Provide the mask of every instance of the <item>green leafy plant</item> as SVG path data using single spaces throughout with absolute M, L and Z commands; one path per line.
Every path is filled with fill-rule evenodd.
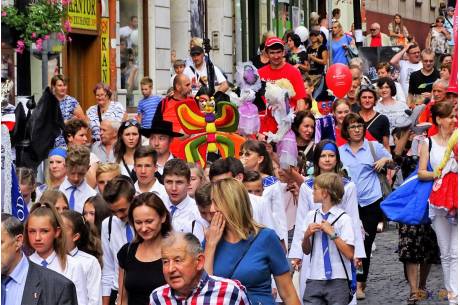
M 52 33 L 56 33 L 56 37 L 62 44 L 68 39 L 67 35 L 71 30 L 70 23 L 67 17 L 67 7 L 72 0 L 38 0 L 27 6 L 24 12 L 20 11 L 15 7 L 11 6 L 2 7 L 2 22 L 12 28 L 19 32 L 20 38 L 17 42 L 16 52 L 22 53 L 26 47 L 30 47 L 34 43 L 37 50 L 41 52 L 43 42 L 49 39 Z

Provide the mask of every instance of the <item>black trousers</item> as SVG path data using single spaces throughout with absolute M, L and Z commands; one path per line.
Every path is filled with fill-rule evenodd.
M 361 221 L 364 229 L 366 233 L 364 243 L 366 258 L 362 259 L 363 269 L 363 274 L 357 274 L 357 282 L 366 282 L 368 276 L 370 264 L 370 257 L 372 250 L 372 245 L 375 239 L 378 224 L 381 220 L 383 216 L 380 206 L 382 199 L 380 199 L 375 202 L 367 206 L 363 207 L 359 206 L 358 208 Z
M 110 296 L 109 305 L 115 305 L 117 299 L 118 291 L 112 289 L 111 292 Z

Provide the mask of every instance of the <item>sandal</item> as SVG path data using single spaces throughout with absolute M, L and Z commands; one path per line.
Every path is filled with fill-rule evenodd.
M 407 300 L 407 305 L 416 305 L 418 300 L 417 292 L 413 293 L 411 293 L 409 298 Z

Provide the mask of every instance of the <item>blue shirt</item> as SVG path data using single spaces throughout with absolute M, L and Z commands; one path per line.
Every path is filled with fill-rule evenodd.
M 454 22 L 452 18 L 448 18 L 450 19 L 448 21 L 447 17 L 444 23 L 444 26 L 451 35 L 451 40 L 448 41 L 449 46 L 454 46 L 455 43 L 454 38 L 453 24 Z
M 285 273 L 289 271 L 289 265 L 279 239 L 274 231 L 268 228 L 264 228 L 259 231 L 258 235 L 245 255 L 244 253 L 253 237 L 251 237 L 247 240 L 242 240 L 236 243 L 229 243 L 222 238 L 219 243 L 216 249 L 214 261 L 214 275 L 225 278 L 237 279 L 246 287 L 250 301 L 254 305 L 262 304 L 267 305 L 275 305 L 275 301 L 271 294 L 271 275 L 277 276 Z M 237 262 L 244 254 L 243 258 L 235 269 Z
M 348 65 L 348 60 L 346 56 L 346 49 L 342 48 L 344 44 L 348 46 L 349 46 L 352 39 L 345 34 L 337 41 L 334 39 L 332 39 L 331 47 L 332 49 L 332 64 L 341 63 Z
M 375 162 L 369 146 L 369 142 L 365 139 L 362 145 L 355 154 L 347 143 L 339 147 L 340 158 L 353 182 L 355 183 L 357 188 L 358 202 L 361 207 L 369 205 L 373 203 L 382 197 L 382 193 L 377 173 L 374 169 L 374 164 Z M 376 155 L 376 161 L 384 157 L 392 159 L 391 154 L 379 142 L 372 141 Z
M 22 253 L 22 257 L 18 265 L 14 268 L 13 272 L 9 275 L 12 279 L 6 286 L 6 293 L 5 304 L 12 305 L 20 305 L 22 301 L 28 271 L 29 267 L 29 263 L 27 257 Z
M 150 96 L 148 97 L 143 99 L 139 101 L 137 113 L 141 115 L 142 115 L 141 126 L 143 128 L 147 129 L 151 128 L 152 121 L 157 108 L 163 98 L 160 96 Z

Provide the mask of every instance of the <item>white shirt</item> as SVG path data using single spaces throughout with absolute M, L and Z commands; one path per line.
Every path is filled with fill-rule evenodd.
M 406 103 L 406 96 L 402 87 L 400 83 L 395 81 L 394 83 L 396 88 L 396 96 L 394 98 L 398 101 L 404 103 Z
M 284 191 L 282 192 L 284 207 L 285 205 L 285 210 L 287 222 L 287 230 L 289 231 L 293 229 L 295 225 L 297 206 L 296 202 L 295 204 L 295 199 L 292 193 L 286 190 L 287 186 L 287 183 L 281 183 L 281 189 Z
M 409 82 L 410 77 L 411 73 L 412 73 L 421 69 L 422 67 L 422 62 L 420 61 L 419 63 L 415 64 L 408 62 L 410 61 L 404 60 L 400 60 L 399 64 L 400 68 L 399 82 L 401 85 L 404 93 L 406 97 L 408 96 Z
M 130 224 L 122 222 L 117 216 L 112 216 L 111 233 L 109 242 L 109 223 L 110 217 L 108 217 L 102 222 L 101 235 L 103 255 L 102 282 L 102 296 L 110 296 L 112 290 L 118 290 L 118 277 L 119 265 L 117 255 L 122 246 L 127 243 L 126 228 Z M 134 230 L 130 227 L 132 233 L 134 238 Z
M 326 280 L 324 266 L 322 242 L 322 231 L 320 231 L 315 233 L 315 237 L 311 257 L 309 272 L 307 275 L 307 279 L 318 280 Z M 336 221 L 333 227 L 337 235 L 347 244 L 353 246 L 354 244 L 354 237 L 352 220 L 349 215 L 344 214 Z M 333 240 L 328 239 L 330 262 L 331 260 L 332 274 L 331 279 L 345 279 L 347 278 L 341 261 L 339 255 L 341 255 Z M 316 223 L 321 223 L 324 214 L 321 209 L 311 211 L 307 214 L 306 223 L 307 228 L 309 224 L 314 223 L 314 217 L 316 213 Z M 330 214 L 327 220 L 330 223 L 334 222 L 344 211 L 336 206 L 334 206 L 329 210 Z M 347 271 L 348 276 L 351 280 L 351 266 L 350 261 L 342 255 L 343 260 Z M 313 239 L 310 236 L 310 241 Z
M 71 256 L 81 265 L 83 269 L 86 282 L 86 293 L 88 298 L 87 305 L 102 305 L 102 298 L 101 275 L 101 267 L 97 259 L 93 256 L 85 252 L 78 249 L 79 248 L 75 248 L 68 254 Z
M 161 175 L 163 175 L 164 165 L 164 164 L 162 165 L 158 163 L 157 164 L 157 172 Z M 172 160 L 170 159 L 174 159 L 174 157 L 172 153 L 170 153 L 168 158 L 167 161 Z
M 278 179 L 276 182 L 270 185 L 264 185 L 264 190 L 262 196 L 268 205 L 266 207 L 270 212 L 274 221 L 275 228 L 274 229 L 278 236 L 279 236 L 280 240 L 284 240 L 286 248 L 287 249 L 288 236 L 287 227 L 287 219 L 285 211 L 285 207 L 283 203 L 283 199 L 281 185 Z
M 126 38 L 127 46 L 129 48 L 133 47 L 132 46 L 132 42 L 131 37 L 130 37 L 133 31 L 133 29 L 127 25 L 128 26 L 124 26 L 119 29 L 119 33 L 120 37 L 122 37 Z
M 205 60 L 204 58 L 202 66 L 199 70 L 194 64 L 185 68 L 183 74 L 187 75 L 191 81 L 193 86 L 194 81 L 197 85 L 199 83 L 199 79 L 204 76 L 208 77 L 207 72 L 207 65 Z M 219 68 L 215 65 L 214 64 L 215 78 L 215 85 L 221 84 L 221 83 L 226 81 L 225 77 Z M 191 68 L 192 66 L 195 71 L 194 73 L 192 69 Z
M 153 185 L 148 192 L 152 192 L 158 195 L 162 200 L 164 202 L 168 200 L 168 196 L 164 187 L 158 180 L 159 179 L 155 179 L 155 181 Z M 134 185 L 135 190 L 136 192 L 136 196 L 141 194 L 143 193 L 140 189 L 138 180 Z
M 272 213 L 271 213 L 270 209 L 265 208 L 269 205 L 269 204 L 264 197 L 251 194 L 249 194 L 248 193 L 251 204 L 253 213 L 253 218 L 256 222 L 276 231 L 276 223 Z
M 174 213 L 172 217 L 172 225 L 174 230 L 180 232 L 185 232 L 183 233 L 191 232 L 191 224 L 193 220 L 200 219 L 201 217 L 197 206 L 195 200 L 187 195 L 183 201 L 176 205 L 177 209 Z M 171 206 L 173 205 L 169 198 L 164 202 L 166 207 L 169 212 L 171 212 Z
M 84 204 L 88 198 L 94 196 L 98 193 L 85 182 L 87 181 L 83 181 L 76 189 L 74 193 L 74 210 L 82 214 Z M 73 190 L 73 185 L 68 181 L 67 176 L 61 185 L 60 184 L 59 190 L 64 193 L 70 205 L 70 197 Z
M 86 280 L 83 268 L 74 258 L 67 254 L 67 261 L 65 269 L 62 268 L 56 253 L 54 250 L 53 253 L 45 260 L 48 264 L 46 268 L 54 271 L 64 276 L 69 279 L 75 284 L 78 302 L 79 305 L 84 305 L 88 304 L 88 299 L 86 291 L 86 286 L 85 282 Z M 44 259 L 35 252 L 28 258 L 33 262 L 41 266 Z
M 308 226 L 304 223 L 309 212 L 321 208 L 321 203 L 315 203 L 313 200 L 313 187 L 311 179 L 309 179 L 300 186 L 298 204 L 296 216 L 296 221 L 294 233 L 290 251 L 288 257 L 291 258 L 305 258 L 301 246 L 304 234 Z M 362 224 L 359 216 L 356 185 L 350 180 L 346 178 L 344 186 L 344 194 L 341 203 L 336 206 L 343 210 L 344 210 L 353 221 L 354 233 L 356 238 L 354 242 L 355 248 L 355 256 L 359 258 L 365 258 L 366 256 L 364 248 L 364 237 L 362 233 Z
M 189 233 L 190 232 L 196 236 L 200 241 L 201 244 L 205 239 L 205 233 L 208 228 L 209 228 L 210 224 L 208 221 L 201 217 L 193 221 L 190 225 Z

